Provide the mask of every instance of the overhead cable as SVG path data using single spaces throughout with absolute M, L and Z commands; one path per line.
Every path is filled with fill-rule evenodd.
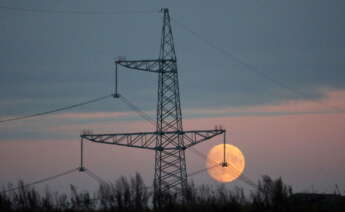
M 27 8 L 20 7 L 0 6 L 0 9 L 5 10 L 15 11 L 24 12 L 38 13 L 55 14 L 68 14 L 87 15 L 114 15 L 133 14 L 148 14 L 157 13 L 160 11 L 158 10 L 128 10 L 108 11 L 93 11 L 73 10 L 67 10 L 47 9 Z
M 154 126 L 156 125 L 156 124 L 152 117 L 145 112 L 143 111 L 128 99 L 122 95 L 120 96 L 120 100 L 128 106 L 135 112 L 144 119 Z
M 108 98 L 112 96 L 113 95 L 108 95 L 104 96 L 93 99 L 83 102 L 75 104 L 68 106 L 63 107 L 43 112 L 36 113 L 28 115 L 11 118 L 2 120 L 0 120 L 0 124 L 3 123 L 18 120 L 26 119 L 35 117 L 40 116 L 46 115 L 66 110 L 85 105 L 103 100 Z
M 101 184 L 106 184 L 108 183 L 96 174 L 90 170 L 88 169 L 86 169 L 85 172 L 87 175 Z
M 17 186 L 18 187 L 11 188 L 7 190 L 2 191 L 2 193 L 5 193 L 13 191 L 20 189 L 25 188 L 38 184 L 43 183 L 48 181 L 53 180 L 60 177 L 70 174 L 78 170 L 78 168 L 73 168 L 75 169 L 68 170 L 59 174 L 38 180 L 31 183 L 26 184 Z
M 214 168 L 220 165 L 218 164 L 212 166 L 210 167 L 204 168 L 193 172 L 188 175 L 188 177 L 189 177 L 200 174 L 204 172 Z
M 256 183 L 248 177 L 246 176 L 243 173 L 239 175 L 238 180 L 239 180 L 256 189 L 258 189 L 258 187 Z M 195 149 L 195 148 L 192 147 L 188 149 L 190 149 L 197 155 L 202 158 L 209 161 L 209 158 L 204 154 Z M 232 169 L 237 172 L 240 173 L 240 171 L 230 163 L 228 163 L 229 167 L 230 165 Z M 219 164 L 215 162 L 217 161 L 212 161 L 210 162 L 215 163 L 215 166 L 210 166 L 213 168 L 220 165 Z
M 239 64 L 245 68 L 244 70 L 246 70 L 252 72 L 261 77 L 271 82 L 284 89 L 288 90 L 296 96 L 301 97 L 301 98 L 310 100 L 310 99 L 307 94 L 299 90 L 288 85 L 283 82 L 272 77 L 268 74 L 261 70 L 256 66 L 244 61 L 240 58 L 229 51 L 217 45 L 213 42 L 203 37 L 198 33 L 194 31 L 188 27 L 180 21 L 175 18 L 171 20 L 176 23 L 177 26 L 191 34 L 198 39 L 208 46 L 212 48 L 222 55 L 227 57 L 234 61 L 235 63 Z M 315 100 L 312 99 L 311 101 L 329 108 L 336 112 L 343 113 L 345 113 L 345 109 L 341 108 L 322 102 Z

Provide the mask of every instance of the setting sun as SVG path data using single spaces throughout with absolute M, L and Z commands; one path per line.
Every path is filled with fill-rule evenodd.
M 225 149 L 223 144 L 218 144 L 220 145 L 215 146 L 209 151 L 207 159 L 206 166 L 211 168 L 208 169 L 208 173 L 211 177 L 217 181 L 222 182 L 230 182 L 236 179 L 241 175 L 244 170 L 245 166 L 245 160 L 244 156 L 240 150 L 235 146 L 229 144 L 225 144 Z M 224 160 L 224 156 L 225 155 L 225 162 Z M 225 153 L 224 155 L 224 149 Z

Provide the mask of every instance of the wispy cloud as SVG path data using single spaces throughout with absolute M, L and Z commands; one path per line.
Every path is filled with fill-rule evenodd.
M 316 101 L 308 100 L 291 100 L 277 104 L 273 105 L 267 105 L 240 107 L 225 107 L 221 108 L 199 109 L 190 109 L 184 110 L 185 113 L 193 115 L 209 115 L 213 116 L 222 115 L 230 115 L 234 116 L 239 115 L 264 115 L 268 116 L 273 115 L 299 114 L 322 113 L 333 113 L 338 112 L 341 110 L 345 110 L 345 90 L 339 90 L 337 91 L 330 91 L 326 93 L 326 98 L 321 99 Z

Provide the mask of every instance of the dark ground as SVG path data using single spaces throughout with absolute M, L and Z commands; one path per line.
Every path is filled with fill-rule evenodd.
M 138 174 L 130 179 L 122 177 L 115 182 L 101 185 L 96 193 L 78 192 L 75 187 L 71 185 L 69 194 L 59 194 L 47 190 L 45 194 L 41 194 L 33 188 L 26 187 L 22 181 L 18 183 L 19 189 L 7 192 L 1 192 L 0 197 L 0 211 L 47 211 L 62 212 L 87 211 L 91 212 L 96 211 L 120 211 L 124 212 L 131 211 L 196 211 L 201 212 L 205 211 L 209 212 L 214 211 L 229 211 L 233 212 L 240 211 L 248 212 L 263 211 L 306 211 L 319 212 L 324 211 L 341 212 L 345 211 L 345 197 L 338 194 L 293 193 L 292 188 L 284 184 L 281 178 L 273 179 L 264 175 L 258 183 L 258 190 L 252 191 L 249 197 L 244 195 L 243 189 L 239 187 L 235 189 L 229 190 L 221 186 L 215 188 L 203 185 L 198 187 L 190 183 L 186 196 L 185 201 L 181 201 L 178 196 L 170 194 L 159 195 L 155 195 L 152 190 L 145 186 L 140 175 Z M 11 185 L 10 187 L 3 190 L 11 189 Z

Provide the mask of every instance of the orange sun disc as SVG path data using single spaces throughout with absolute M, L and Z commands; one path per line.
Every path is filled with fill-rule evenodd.
M 217 181 L 222 182 L 230 182 L 236 179 L 241 175 L 244 170 L 245 166 L 245 160 L 244 156 L 240 150 L 240 149 L 235 146 L 229 144 L 225 144 L 225 164 L 224 161 L 224 144 L 220 144 L 213 147 L 208 153 L 207 158 L 206 166 L 209 167 L 208 173 L 211 177 Z

